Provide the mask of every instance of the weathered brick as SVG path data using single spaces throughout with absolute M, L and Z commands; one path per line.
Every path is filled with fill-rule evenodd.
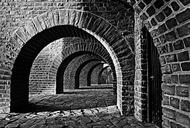
M 166 118 L 165 117 L 161 119 L 163 120 L 162 123 L 162 128 L 169 128 L 170 126 L 170 121 Z
M 178 96 L 185 97 L 189 97 L 189 90 L 188 92 L 189 88 L 188 87 L 178 86 L 176 86 L 176 95 Z
M 146 13 L 147 11 L 147 13 L 150 17 L 155 14 L 155 10 L 153 6 L 151 6 L 147 9 Z
M 185 62 L 181 64 L 182 70 L 185 71 L 190 71 L 190 62 Z
M 148 17 L 144 12 L 140 17 L 142 20 L 146 20 Z
M 177 39 L 176 33 L 173 31 L 170 32 L 165 34 L 166 40 L 167 41 L 172 41 L 176 39 Z
M 175 18 L 172 18 L 166 21 L 166 26 L 167 24 L 168 29 L 175 28 L 173 27 L 177 26 L 177 22 Z
M 178 35 L 181 37 L 185 36 L 190 34 L 190 23 L 188 23 L 178 28 L 177 29 Z
M 162 100 L 162 104 L 165 105 L 169 105 L 169 100 L 170 100 L 168 96 L 163 96 L 162 98 L 163 98 Z
M 150 32 L 150 33 L 152 37 L 154 37 L 158 35 L 159 33 L 160 32 L 156 29 L 155 29 Z
M 163 74 L 168 74 L 172 73 L 172 70 L 170 65 L 168 64 L 162 67 L 161 68 Z
M 180 2 L 184 5 L 188 5 L 190 2 L 189 0 L 180 0 Z
M 178 112 L 176 112 L 176 121 L 180 123 L 185 125 L 190 126 L 190 118 L 188 116 Z
M 150 2 L 151 3 L 152 0 L 143 0 L 143 1 L 147 6 Z
M 177 84 L 179 81 L 178 75 L 171 75 L 171 82 L 175 84 Z
M 173 95 L 175 94 L 175 86 L 174 85 L 170 85 L 162 84 L 162 89 L 164 93 L 164 94 Z
M 177 58 L 175 54 L 170 54 L 172 55 L 167 55 L 166 54 L 165 59 L 167 63 L 172 62 L 176 62 L 177 60 Z
M 190 47 L 190 37 L 186 37 L 188 38 L 184 38 L 183 41 L 185 45 L 185 47 Z
M 182 84 L 190 84 L 190 75 L 186 74 L 188 75 L 179 75 L 179 82 Z
M 160 45 L 160 41 L 159 38 L 155 38 L 153 41 L 155 45 L 156 46 Z
M 143 10 L 145 6 L 146 5 L 142 2 L 141 2 L 137 5 Z
M 167 52 L 169 52 L 169 48 L 168 45 L 166 45 L 158 47 L 158 50 L 159 54 L 169 53 Z
M 156 0 L 154 4 L 155 8 L 159 9 L 160 8 L 164 5 L 164 1 L 162 0 Z
M 160 34 L 165 33 L 163 32 L 167 31 L 166 25 L 164 24 L 162 24 L 162 25 L 158 27 L 158 30 Z
M 156 26 L 157 24 L 156 20 L 153 18 L 152 17 L 151 22 L 152 26 Z
M 164 14 L 161 12 L 159 14 L 154 17 L 156 18 L 158 22 L 162 22 L 165 18 Z
M 163 75 L 162 79 L 164 83 L 171 83 L 171 76 L 169 75 Z
M 163 11 L 166 16 L 169 16 L 172 12 L 171 8 L 167 6 L 166 9 L 165 7 Z
M 172 71 L 174 72 L 181 71 L 181 69 L 180 64 L 176 63 L 177 64 L 172 64 Z
M 180 100 L 176 98 L 172 97 L 170 97 L 170 105 L 173 107 L 178 109 L 179 108 L 179 104 Z
M 179 50 L 184 48 L 184 45 L 182 40 L 180 40 L 176 41 L 174 44 L 173 42 L 173 46 L 175 50 Z
M 173 52 L 174 50 L 173 44 L 171 43 L 167 44 L 169 45 L 169 52 Z
M 167 64 L 166 63 L 165 58 L 166 57 L 162 56 L 159 58 L 161 65 Z
M 185 61 L 189 60 L 189 55 L 188 51 L 184 51 L 186 52 L 182 52 L 177 54 L 178 58 L 178 61 Z
M 5 85 L 0 85 L 0 89 L 3 90 L 1 89 L 5 89 Z
M 180 7 L 177 2 L 173 1 L 171 4 L 172 7 L 174 11 L 178 11 Z
M 152 26 L 149 21 L 147 21 L 144 23 L 147 29 L 153 28 L 152 27 Z
M 184 11 L 176 15 L 176 18 L 179 23 L 185 22 L 186 20 L 190 19 L 190 9 L 189 8 Z
M 181 110 L 182 110 L 186 112 L 190 112 L 190 101 L 184 100 L 182 100 L 181 103 Z
M 177 122 L 173 123 L 175 122 L 170 122 L 171 128 L 185 128 L 185 127 L 181 125 L 176 123 Z
M 175 119 L 175 111 L 168 108 L 165 108 L 165 106 L 162 110 L 164 116 L 170 118 L 171 119 Z

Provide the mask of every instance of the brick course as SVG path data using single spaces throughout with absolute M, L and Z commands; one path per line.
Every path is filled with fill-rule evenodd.
M 146 67 L 141 63 L 143 62 L 139 60 L 145 59 L 140 56 L 143 52 L 141 45 L 143 44 L 143 40 L 139 37 L 143 36 L 140 32 L 142 28 L 141 26 L 145 25 L 149 31 L 152 36 L 154 43 L 157 48 L 160 55 L 160 61 L 162 68 L 162 90 L 163 94 L 162 105 L 163 108 L 162 113 L 163 113 L 162 120 L 163 120 L 162 125 L 164 128 L 175 127 L 189 127 L 189 99 L 189 65 L 189 29 L 189 18 L 190 14 L 189 7 L 189 0 L 174 0 L 170 1 L 166 0 L 162 1 L 153 0 L 148 2 L 144 0 L 138 0 L 134 6 L 136 9 L 141 2 L 141 10 L 136 12 L 135 25 L 137 26 L 135 30 L 135 34 L 136 62 L 136 68 L 135 84 L 136 88 L 140 88 L 144 87 L 143 82 L 142 76 L 137 74 L 142 74 Z M 142 109 L 146 111 L 146 107 L 138 107 L 136 104 L 143 104 L 143 101 L 139 101 L 140 97 L 139 98 L 137 94 L 141 91 L 136 90 L 135 94 L 135 114 L 136 118 L 142 121 L 146 121 L 146 113 L 143 115 L 137 111 L 142 110 Z M 142 19 L 141 16 L 148 13 L 148 17 L 146 19 Z M 151 26 L 146 25 L 147 22 L 151 22 Z M 146 5 L 142 6 L 145 2 Z M 146 93 L 146 90 L 142 92 Z

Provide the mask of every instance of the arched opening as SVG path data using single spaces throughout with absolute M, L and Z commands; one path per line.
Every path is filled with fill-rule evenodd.
M 102 67 L 103 69 L 103 63 L 99 63 L 101 64 L 98 64 L 91 68 L 89 72 L 88 71 L 87 80 L 87 86 L 92 86 L 92 78 L 93 80 L 92 76 L 92 72 L 98 67 Z M 97 79 L 96 78 L 96 80 L 97 80 Z
M 59 94 L 63 93 L 64 91 L 64 84 L 63 86 L 64 76 L 63 78 L 65 70 L 70 62 L 75 58 L 78 56 L 84 55 L 85 54 L 89 54 L 93 55 L 93 53 L 82 51 L 84 52 L 76 52 L 65 59 L 64 59 L 59 67 L 57 72 L 56 83 L 56 93 Z M 77 83 L 79 82 L 75 83 L 75 87 L 76 89 L 80 87 L 79 86 Z M 90 61 L 96 61 L 94 60 L 96 59 L 92 60 Z
M 32 66 L 32 64 L 34 60 L 40 51 L 47 45 L 53 41 L 63 37 L 75 37 L 77 36 L 85 39 L 86 38 L 95 38 L 90 35 L 84 31 L 75 27 L 65 25 L 67 26 L 57 26 L 46 30 L 39 33 L 32 38 L 24 45 L 15 61 L 15 63 L 12 71 L 13 71 L 11 79 L 12 80 L 11 85 L 11 111 L 17 112 L 21 112 L 28 111 L 26 106 L 30 105 L 29 104 L 28 102 L 29 96 L 29 82 L 30 70 Z M 65 58 L 64 59 L 63 63 L 60 67 L 57 73 L 58 79 L 57 77 L 58 84 L 60 81 L 60 85 L 59 85 L 56 90 L 60 93 L 62 89 L 63 81 L 63 75 L 64 71 L 63 71 L 72 59 L 76 58 L 76 56 L 87 54 L 95 54 L 88 51 L 86 52 L 79 51 Z M 112 65 L 114 64 L 110 61 L 111 59 L 106 60 L 112 63 L 110 64 Z
M 113 78 L 113 73 L 110 67 L 109 66 L 105 66 L 99 73 L 98 78 L 98 83 L 99 85 L 104 84 L 109 84 L 107 85 L 112 84 Z

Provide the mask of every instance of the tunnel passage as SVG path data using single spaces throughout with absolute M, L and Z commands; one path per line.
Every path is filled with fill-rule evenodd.
M 55 80 L 53 74 L 51 77 L 50 75 L 52 71 L 51 71 L 54 60 L 55 62 L 56 56 L 61 56 L 62 46 L 64 42 L 63 43 L 63 38 L 61 39 L 59 39 L 49 44 L 41 50 L 37 57 L 35 59 L 33 63 L 30 71 L 29 82 L 29 95 L 46 94 L 55 94 Z
M 110 70 L 110 66 L 104 66 L 106 67 L 102 68 L 102 71 L 101 69 L 98 75 L 98 83 L 99 85 L 104 84 L 109 84 L 107 85 L 112 84 L 113 78 L 113 73 L 111 69 Z
M 66 88 L 71 87 L 71 89 L 74 85 L 73 83 L 73 85 L 69 83 L 69 86 L 67 87 L 63 84 L 65 79 L 63 78 L 66 78 L 62 75 L 65 74 L 66 68 L 75 61 L 77 57 L 79 57 L 84 54 L 89 54 L 93 57 L 94 56 L 92 55 L 97 56 L 96 58 L 98 58 L 98 56 L 102 56 L 103 58 L 99 57 L 99 60 L 105 61 L 103 59 L 106 58 L 109 62 L 110 60 L 108 52 L 106 56 L 106 50 L 101 47 L 101 45 L 96 45 L 94 41 L 81 39 L 79 38 L 74 37 L 70 38 L 64 38 L 60 39 L 57 41 L 52 43 L 44 49 L 41 51 L 45 50 L 46 55 L 41 54 L 39 54 L 45 58 L 41 59 L 42 65 L 39 64 L 34 62 L 31 72 L 34 77 L 29 81 L 33 81 L 33 85 L 29 86 L 33 88 L 34 89 L 30 91 L 37 94 L 45 94 L 47 93 L 52 94 L 59 93 L 63 92 L 63 87 Z M 97 50 L 92 47 L 93 46 L 97 46 L 99 50 L 101 50 L 103 54 L 95 54 Z M 77 49 L 76 47 L 81 46 L 79 45 L 86 47 L 86 49 L 80 48 Z M 33 67 L 37 67 L 37 69 L 33 71 Z M 45 76 L 41 74 L 46 74 L 47 78 L 44 78 Z M 48 58 L 51 56 L 54 55 L 51 59 Z M 37 83 L 40 83 L 39 87 L 38 87 Z M 57 92 L 56 89 L 56 84 L 57 85 Z M 41 67 L 40 70 L 39 69 L 38 71 L 39 67 Z M 50 51 L 46 50 L 45 49 L 50 49 L 48 50 Z M 56 78 L 58 79 L 56 82 Z M 35 58 L 38 59 L 39 57 Z M 41 76 L 43 77 L 38 77 Z
M 66 38 L 62 38 L 51 43 L 44 48 L 39 54 L 34 61 L 33 66 L 44 67 L 44 63 L 48 65 L 48 69 L 44 68 L 37 72 L 31 70 L 32 75 L 37 77 L 43 73 L 47 74 L 48 77 L 44 79 L 45 83 L 43 84 L 42 80 L 38 78 L 38 79 L 33 78 L 32 80 L 39 81 L 40 84 L 36 85 L 29 85 L 37 90 L 28 90 L 32 92 L 30 92 L 29 103 L 31 107 L 31 111 L 43 111 L 47 110 L 51 111 L 56 110 L 65 110 L 86 108 L 97 107 L 102 107 L 112 105 L 116 105 L 116 97 L 113 90 L 113 87 L 107 88 L 103 88 L 100 92 L 96 89 L 100 89 L 98 87 L 84 88 L 81 90 L 81 87 L 86 87 L 86 83 L 83 83 L 88 80 L 87 76 L 89 73 L 88 69 L 93 68 L 94 64 L 101 64 L 106 63 L 111 61 L 109 55 L 103 47 L 92 40 L 85 40 L 78 37 L 68 37 Z M 83 67 L 81 71 L 77 75 L 77 70 L 78 70 L 77 66 L 79 67 L 85 64 L 86 68 Z M 80 77 L 78 78 L 80 85 L 77 85 L 74 83 L 75 79 L 75 75 Z M 97 100 L 93 100 L 89 101 L 89 97 L 95 96 Z M 39 59 L 41 59 L 42 65 L 34 62 Z M 64 103 L 69 101 L 68 100 L 72 103 L 79 105 L 70 105 L 70 103 Z M 42 60 L 39 56 L 45 57 Z M 85 74 L 80 74 L 85 70 Z M 73 74 L 73 76 L 70 76 L 71 71 Z M 70 98 L 65 99 L 68 95 Z M 75 101 L 77 96 L 78 101 Z M 47 59 L 52 56 L 53 55 L 51 59 Z M 60 94 L 58 95 L 51 95 L 53 94 Z M 47 63 L 47 60 L 51 61 Z M 49 102 L 54 102 L 52 104 Z M 51 99 L 55 99 L 53 101 Z M 78 48 L 76 47 L 81 46 Z M 48 82 L 51 81 L 52 83 Z
M 189 0 L 152 0 L 151 2 L 147 0 L 112 0 L 108 1 L 93 1 L 94 4 L 89 3 L 92 1 L 80 1 L 81 3 L 77 4 L 72 1 L 65 1 L 70 4 L 64 4 L 67 6 L 60 6 L 56 1 L 52 1 L 51 6 L 43 7 L 46 4 L 42 4 L 38 1 L 31 1 L 31 8 L 25 8 L 26 4 L 21 4 L 17 9 L 26 9 L 26 11 L 17 12 L 22 15 L 15 19 L 15 9 L 13 12 L 7 11 L 8 7 L 2 9 L 2 12 L 8 17 L 2 18 L 1 41 L 1 55 L 1 90 L 0 113 L 5 112 L 9 112 L 10 102 L 10 93 L 11 91 L 10 86 L 13 81 L 11 80 L 12 70 L 17 54 L 26 42 L 39 32 L 56 25 L 68 24 L 89 30 L 89 32 L 95 33 L 97 38 L 98 37 L 105 39 L 108 43 L 112 45 L 111 41 L 117 42 L 121 39 L 121 35 L 128 40 L 135 38 L 135 44 L 132 40 L 129 45 L 133 47 L 131 52 L 135 52 L 136 59 L 135 68 L 135 87 L 131 84 L 129 79 L 133 80 L 132 71 L 124 70 L 134 66 L 123 66 L 129 64 L 123 62 L 129 61 L 133 64 L 134 61 L 124 57 L 118 57 L 119 62 L 122 66 L 117 66 L 122 70 L 116 76 L 120 76 L 123 81 L 122 81 L 116 85 L 125 85 L 119 89 L 123 91 L 118 91 L 120 96 L 121 110 L 129 109 L 128 104 L 134 103 L 132 99 L 135 90 L 135 97 L 136 102 L 134 102 L 136 119 L 143 121 L 147 119 L 146 114 L 144 114 L 144 110 L 146 110 L 147 99 L 145 98 L 146 90 L 146 83 L 142 79 L 147 74 L 143 74 L 143 67 L 144 65 L 142 57 L 143 49 L 141 43 L 141 37 L 142 33 L 137 30 L 143 23 L 147 28 L 150 33 L 159 52 L 163 78 L 163 87 L 162 91 L 163 97 L 163 104 L 162 102 L 163 110 L 163 127 L 188 127 L 189 125 L 189 80 L 189 12 Z M 129 10 L 129 6 L 123 4 L 132 1 L 136 4 L 134 6 L 135 13 L 128 13 L 134 9 Z M 131 23 L 129 16 L 133 17 L 135 14 L 135 27 L 133 24 L 134 19 Z M 35 17 L 36 15 L 40 15 L 44 12 L 48 12 L 44 15 Z M 105 29 L 105 25 L 108 29 L 111 25 L 111 30 Z M 8 3 L 14 7 L 15 3 Z M 172 112 L 174 116 L 171 118 L 170 112 Z M 68 5 L 70 10 L 62 10 L 63 8 L 68 9 Z M 103 23 L 100 17 L 104 17 Z M 183 122 L 181 118 L 182 118 L 188 122 Z M 28 21 L 31 21 L 26 25 L 24 24 Z M 9 42 L 10 35 L 13 35 Z M 108 31 L 109 36 L 105 35 Z M 107 20 L 110 24 L 110 26 L 107 24 Z M 39 8 L 35 6 L 39 4 Z M 101 5 L 105 5 L 102 9 Z M 93 18 L 90 16 L 92 12 Z M 41 8 L 45 9 L 42 12 Z M 53 11 L 58 8 L 58 11 Z M 77 11 L 81 9 L 83 11 Z M 117 29 L 112 28 L 113 26 Z M 134 26 L 135 28 L 135 34 L 134 31 Z M 131 28 L 132 31 L 128 30 Z
M 16 59 L 12 70 L 11 81 L 11 89 L 14 91 L 10 91 L 11 93 L 11 111 L 17 111 L 28 104 L 28 87 L 29 71 L 31 67 L 33 61 L 42 48 L 51 42 L 57 39 L 64 37 L 72 37 L 77 35 L 79 37 L 88 38 L 89 36 L 94 37 L 105 47 L 109 54 L 114 65 L 116 80 L 114 83 L 117 87 L 117 105 L 121 113 L 124 112 L 131 113 L 133 108 L 132 104 L 133 100 L 133 92 L 130 88 L 134 85 L 131 84 L 133 79 L 132 74 L 134 75 L 134 64 L 133 66 L 134 59 L 129 59 L 134 57 L 134 53 L 128 41 L 119 31 L 116 27 L 111 24 L 103 18 L 96 15 L 92 13 L 85 12 L 78 10 L 66 10 L 56 10 L 52 12 L 40 15 L 31 22 L 26 24 L 26 26 L 20 27 L 15 33 L 11 39 L 16 43 L 20 41 L 22 42 L 24 47 L 22 47 L 20 53 L 18 49 L 18 57 L 16 53 Z M 70 14 L 71 13 L 76 14 L 74 20 L 70 17 L 64 18 L 65 15 L 62 15 L 62 13 Z M 123 95 L 122 91 L 127 91 L 126 95 L 130 93 L 129 98 L 125 103 L 125 99 L 121 96 Z M 53 15 L 54 12 L 55 16 L 56 17 L 52 17 L 54 22 L 47 16 Z M 23 55 L 22 53 L 27 51 L 27 46 L 29 51 L 28 57 L 27 54 Z M 23 67 L 20 65 L 24 65 L 23 71 L 20 71 L 19 67 Z M 31 47 L 35 44 L 38 48 L 36 49 Z M 90 19 L 96 19 L 97 22 L 92 22 L 94 21 Z M 44 24 L 41 24 L 43 21 L 47 26 L 44 27 Z M 96 28 L 89 26 L 93 26 L 101 26 Z M 80 18 L 80 16 L 89 18 Z M 20 93 L 21 90 L 27 90 Z M 57 16 L 61 17 L 57 20 Z M 63 22 L 67 20 L 69 22 Z M 48 21 L 50 24 L 46 24 Z M 37 41 L 39 43 L 33 43 Z M 22 89 L 20 86 L 18 85 L 22 85 Z M 34 26 L 38 24 L 39 22 L 38 26 Z M 40 37 L 42 39 L 37 39 Z M 21 79 L 23 82 L 21 84 Z M 28 36 L 28 32 L 30 33 Z M 26 78 L 22 78 L 23 76 Z M 25 62 L 21 61 L 24 60 Z
M 100 71 L 103 67 L 105 64 L 106 63 L 102 63 L 100 64 L 95 66 L 90 69 L 87 75 L 87 86 L 98 85 L 95 83 L 98 83 L 98 75 Z
M 27 82 L 29 82 L 30 69 L 32 66 L 32 64 L 37 55 L 43 47 L 44 47 L 48 44 L 47 42 L 52 43 L 49 41 L 52 41 L 59 37 L 46 38 L 46 40 L 39 40 L 38 39 L 39 38 L 44 36 L 41 36 L 37 35 L 29 41 L 30 43 L 26 44 L 22 49 L 18 57 L 15 62 L 15 66 L 13 72 L 12 78 L 13 84 L 21 83 L 22 80 L 22 82 L 23 87 L 25 83 L 25 87 L 21 89 L 24 90 L 22 93 L 19 93 L 15 90 L 22 88 L 13 88 L 12 86 L 13 91 L 10 92 L 15 95 L 17 96 L 15 97 L 10 97 L 12 98 L 11 103 L 12 101 L 12 111 L 17 110 L 18 112 L 20 107 L 17 108 L 17 104 L 19 106 L 25 105 L 24 106 L 28 104 L 28 93 L 29 89 Z M 60 57 L 60 54 L 57 55 L 60 60 L 55 60 L 60 63 L 60 62 L 64 64 L 65 67 L 63 68 L 61 64 L 60 65 L 58 70 L 57 73 L 59 73 L 59 69 L 63 70 L 63 69 L 67 67 L 67 64 L 69 64 L 69 62 L 77 56 L 89 53 L 92 54 L 98 53 L 100 55 L 107 59 L 102 59 L 104 62 L 105 60 L 110 63 L 111 63 L 112 67 L 113 67 L 112 59 L 109 56 L 109 54 L 102 51 L 101 48 L 104 48 L 102 47 L 98 48 L 96 47 L 99 47 L 98 43 L 89 43 L 87 44 L 83 42 L 84 43 L 78 44 L 72 44 L 70 48 L 69 45 L 61 49 L 62 50 L 61 55 Z M 47 30 L 44 32 L 38 34 L 46 33 L 45 34 L 45 35 L 51 32 L 49 31 L 51 30 Z M 63 79 L 63 73 L 62 71 L 61 74 L 57 75 L 58 76 L 62 76 L 61 79 Z M 96 48 L 97 48 L 98 51 L 94 50 L 93 52 L 93 48 Z M 61 89 L 58 89 L 57 92 L 58 94 Z M 63 82 L 64 81 L 59 79 L 58 82 L 62 81 L 63 84 Z M 35 42 L 38 40 L 38 42 L 38 44 L 36 44 Z M 22 96 L 22 98 L 19 98 L 19 95 Z M 80 45 L 81 45 L 81 49 L 83 50 L 80 50 Z M 21 63 L 25 63 L 23 68 L 23 64 Z M 56 26 L 54 32 L 57 28 L 58 29 Z M 22 67 L 22 70 L 19 69 Z M 51 93 L 54 92 L 56 91 L 52 91 Z M 77 48 L 79 48 L 78 50 L 77 52 Z M 23 76 L 25 76 L 24 78 L 23 80 Z M 18 93 L 18 94 L 14 94 L 14 93 Z M 24 96 L 26 97 L 23 98 L 23 95 Z M 22 101 L 22 102 L 20 101 L 21 99 Z M 69 26 L 64 26 L 67 27 Z M 61 41 L 56 41 L 59 42 Z M 41 45 L 39 45 L 40 44 L 41 42 Z M 89 51 L 88 49 L 89 46 Z M 89 52 L 91 51 L 92 53 Z M 30 51 L 30 55 L 29 53 Z
M 64 82 L 63 80 L 64 89 L 78 89 L 79 87 L 79 85 L 75 84 L 75 77 L 77 69 L 81 66 L 79 65 L 81 65 L 87 61 L 101 61 L 101 58 L 95 55 L 83 54 L 85 55 L 82 55 L 78 57 L 77 58 L 72 60 L 67 67 L 64 74 Z M 74 86 L 69 86 L 69 85 L 73 85 Z
M 91 73 L 91 69 L 92 69 L 100 65 L 102 65 L 104 64 L 100 61 L 101 62 L 93 61 L 88 63 L 83 67 L 82 68 L 80 74 L 77 76 L 80 78 L 75 79 L 77 80 L 78 79 L 79 81 L 79 88 L 84 88 L 90 86 L 90 79 L 88 79 L 88 78 Z
M 86 43 L 84 42 L 80 44 L 73 44 L 72 47 L 67 47 L 70 49 L 74 49 L 73 51 L 69 50 L 67 50 L 63 51 L 63 55 L 65 56 L 65 59 L 63 59 L 64 57 L 62 56 L 63 61 L 60 64 L 60 65 L 57 70 L 56 81 L 56 93 L 59 94 L 63 92 L 63 90 L 64 84 L 63 86 L 64 80 L 64 75 L 65 71 L 68 66 L 69 63 L 77 57 L 82 55 L 85 54 L 92 54 L 92 55 L 96 54 L 96 56 L 98 55 L 101 59 L 103 61 L 111 63 L 111 64 L 113 68 L 113 64 L 109 55 L 104 48 L 100 45 L 97 45 L 99 44 L 93 42 L 91 43 L 87 41 Z M 76 48 L 80 45 L 82 46 L 78 48 L 78 49 Z M 74 84 L 77 86 L 78 83 L 76 83 Z M 66 52 L 68 51 L 69 53 Z M 73 47 L 75 48 L 72 48 Z

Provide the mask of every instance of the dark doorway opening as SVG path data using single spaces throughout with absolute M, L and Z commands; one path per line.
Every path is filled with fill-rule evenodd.
M 144 27 L 142 30 L 146 45 L 147 53 L 147 65 L 148 63 L 147 69 L 148 73 L 148 77 L 147 82 L 148 80 L 148 86 L 147 90 L 148 94 L 148 102 L 147 106 L 148 110 L 147 112 L 148 122 L 150 122 L 161 128 L 162 120 L 162 109 L 161 105 L 162 99 L 162 92 L 161 88 L 162 78 L 161 66 L 160 64 L 159 55 L 157 49 L 154 44 L 153 40 L 150 34 L 146 28 Z

